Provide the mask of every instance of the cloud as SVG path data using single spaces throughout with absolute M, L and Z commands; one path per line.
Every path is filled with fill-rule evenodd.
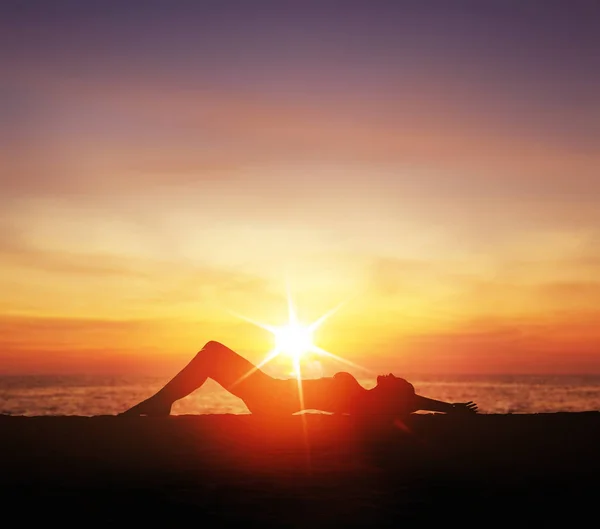
M 236 266 L 215 265 L 198 259 L 186 259 L 176 255 L 165 255 L 153 258 L 142 256 L 86 252 L 84 247 L 78 252 L 41 248 L 6 233 L 0 242 L 0 287 L 3 292 L 0 312 L 11 313 L 21 312 L 52 315 L 113 316 L 119 318 L 128 317 L 185 318 L 194 317 L 223 320 L 226 308 L 245 307 L 251 302 L 264 306 L 275 306 L 283 295 L 268 276 Z
M 576 197 L 585 201 L 591 193 L 600 193 L 593 169 L 598 163 L 598 155 L 563 146 L 564 142 L 540 136 L 516 138 L 514 131 L 480 127 L 468 118 L 468 109 L 450 111 L 449 102 L 414 105 L 410 99 L 366 103 L 351 97 L 323 103 L 270 98 L 215 89 L 182 89 L 165 80 L 149 83 L 125 77 L 115 80 L 53 79 L 49 76 L 38 80 L 44 91 L 34 91 L 11 130 L 5 133 L 12 140 L 9 147 L 0 152 L 1 182 L 9 193 L 76 193 L 80 195 L 121 191 L 133 192 L 141 186 L 181 185 L 236 180 L 249 167 L 289 167 L 301 161 L 322 164 L 365 165 L 365 173 L 382 164 L 394 166 L 394 182 L 379 182 L 394 190 L 457 199 L 494 195 L 497 201 L 500 197 L 528 196 L 540 199 Z M 417 179 L 409 177 L 414 168 L 423 170 Z M 361 180 L 366 182 L 371 175 L 365 174 Z
M 411 373 L 463 373 L 538 374 L 561 373 L 600 373 L 600 334 L 596 323 L 600 315 L 599 311 L 587 313 L 524 319 L 496 318 L 476 319 L 457 325 L 452 331 L 424 333 L 393 338 L 384 346 L 378 356 L 378 365 L 396 366 Z
M 27 245 L 16 247 L 8 248 L 0 243 L 0 263 L 18 267 L 21 271 L 27 269 L 47 272 L 57 275 L 67 276 L 122 277 L 143 277 L 149 274 L 143 270 L 148 265 L 140 267 L 130 260 L 108 255 L 99 255 L 36 249 Z
M 371 312 L 387 315 L 381 321 L 396 320 L 395 328 L 405 335 L 417 333 L 438 335 L 443 329 L 453 333 L 456 329 L 465 329 L 466 322 L 477 321 L 478 325 L 470 324 L 469 333 L 474 329 L 478 332 L 486 317 L 491 322 L 510 321 L 512 326 L 519 318 L 526 327 L 531 319 L 541 325 L 550 320 L 559 329 L 579 328 L 578 318 L 597 312 L 600 305 L 600 283 L 596 279 L 600 270 L 594 254 L 585 259 L 579 251 L 572 256 L 529 262 L 505 260 L 482 260 L 479 264 L 467 254 L 460 260 L 447 260 L 443 258 L 426 260 L 412 259 L 375 258 L 367 269 L 368 294 Z M 558 336 L 553 329 L 543 331 L 549 336 Z M 485 336 L 489 335 L 489 329 L 484 326 Z M 492 335 L 498 330 L 494 322 Z M 586 324 L 585 331 L 590 332 L 590 326 Z

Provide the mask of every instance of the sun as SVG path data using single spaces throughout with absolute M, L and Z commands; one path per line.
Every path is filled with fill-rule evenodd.
M 316 346 L 313 341 L 313 329 L 309 326 L 304 326 L 297 322 L 291 322 L 284 326 L 271 328 L 271 331 L 274 336 L 275 342 L 275 348 L 279 353 L 288 355 L 295 363 L 299 362 L 305 354 L 315 350 Z
M 308 354 L 314 354 L 332 359 L 347 365 L 361 370 L 370 371 L 348 360 L 338 356 L 320 347 L 314 342 L 313 333 L 322 325 L 324 321 L 338 311 L 346 303 L 341 303 L 307 326 L 298 320 L 288 287 L 288 323 L 282 326 L 271 326 L 232 312 L 232 314 L 270 332 L 274 336 L 275 345 L 272 351 L 265 356 L 262 361 L 240 377 L 234 384 L 239 383 L 277 357 L 281 355 L 286 355 L 292 360 L 293 374 L 297 381 L 298 395 L 302 408 L 304 407 L 304 397 L 302 379 L 302 358 Z
M 305 324 L 299 321 L 296 315 L 296 311 L 288 287 L 288 322 L 281 326 L 274 326 L 262 323 L 236 313 L 232 314 L 269 332 L 273 335 L 275 344 L 273 350 L 267 354 L 255 369 L 259 369 L 280 355 L 285 355 L 291 359 L 294 372 L 299 381 L 301 376 L 301 365 L 303 357 L 310 354 L 327 357 L 354 367 L 363 368 L 324 349 L 316 344 L 313 337 L 314 333 L 327 319 L 338 311 L 346 303 L 341 303 L 310 324 Z

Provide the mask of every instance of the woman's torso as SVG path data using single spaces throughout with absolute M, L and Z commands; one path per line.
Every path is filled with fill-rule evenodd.
M 342 372 L 333 376 L 316 379 L 306 379 L 299 381 L 295 379 L 272 379 L 268 385 L 261 394 L 245 400 L 247 406 L 252 413 L 289 414 L 311 409 L 333 413 L 352 413 L 359 405 L 360 399 L 367 390 L 362 387 L 353 376 L 348 373 Z

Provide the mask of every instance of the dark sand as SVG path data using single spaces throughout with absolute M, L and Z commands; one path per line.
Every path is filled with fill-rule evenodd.
M 412 416 L 407 432 L 397 428 L 368 428 L 344 416 L 295 416 L 272 423 L 250 415 L 171 416 L 167 418 L 79 417 L 0 417 L 0 476 L 3 519 L 14 513 L 20 527 L 32 522 L 56 522 L 64 526 L 95 526 L 108 523 L 153 522 L 175 527 L 348 527 L 400 527 L 406 522 L 496 526 L 502 522 L 518 526 L 551 522 L 596 524 L 600 509 L 600 412 L 523 415 L 483 415 L 456 417 L 433 414 Z

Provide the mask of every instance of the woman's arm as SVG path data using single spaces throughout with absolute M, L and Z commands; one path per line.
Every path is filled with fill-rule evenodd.
M 466 412 L 477 413 L 477 406 L 474 402 L 470 401 L 466 403 L 450 403 L 429 398 L 418 395 L 415 395 L 415 404 L 416 410 L 431 411 L 445 413 Z

